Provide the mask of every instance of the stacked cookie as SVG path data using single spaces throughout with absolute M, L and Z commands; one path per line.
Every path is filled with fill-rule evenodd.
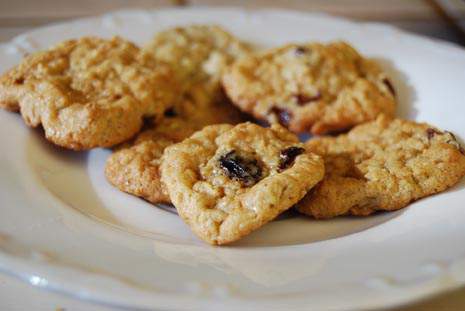
M 171 29 L 156 34 L 153 40 L 141 48 L 121 38 L 105 39 L 88 37 L 64 42 L 48 50 L 31 55 L 0 78 L 0 105 L 6 109 L 20 112 L 27 125 L 34 127 L 41 126 L 48 140 L 65 148 L 83 150 L 99 147 L 115 147 L 107 161 L 105 172 L 108 181 L 121 190 L 155 203 L 172 203 L 180 216 L 202 240 L 212 244 L 226 244 L 237 240 L 264 225 L 286 210 L 295 207 L 301 213 L 320 219 L 344 215 L 366 216 L 378 211 L 388 211 L 403 208 L 413 201 L 451 187 L 465 175 L 465 153 L 453 135 L 429 125 L 395 118 L 396 96 L 390 80 L 376 63 L 363 57 L 349 45 L 344 42 L 291 44 L 265 51 L 256 51 L 218 26 L 195 25 Z M 309 133 L 320 136 L 303 143 L 297 138 L 297 133 Z M 268 122 L 269 127 L 263 127 L 248 121 Z

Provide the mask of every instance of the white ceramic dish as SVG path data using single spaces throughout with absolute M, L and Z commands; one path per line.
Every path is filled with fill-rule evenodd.
M 176 215 L 113 189 L 103 178 L 103 165 L 109 150 L 98 150 L 82 153 L 61 150 L 46 142 L 39 131 L 27 128 L 16 113 L 0 112 L 0 270 L 21 278 L 36 286 L 107 304 L 132 308 L 225 310 L 250 309 L 353 309 L 383 307 L 404 303 L 465 284 L 465 182 L 461 183 L 449 191 L 417 202 L 403 210 L 360 219 L 344 218 L 318 222 L 302 217 L 293 217 L 276 221 L 230 247 L 211 247 L 197 240 Z M 38 29 L 0 46 L 0 70 L 5 70 L 20 61 L 23 54 L 46 47 L 64 39 L 86 35 L 111 36 L 117 34 L 143 44 L 157 31 L 175 25 L 195 23 L 219 23 L 242 38 L 263 46 L 270 46 L 292 41 L 345 39 L 365 54 L 378 59 L 390 74 L 399 94 L 399 116 L 426 121 L 465 137 L 465 51 L 452 45 L 419 37 L 380 24 L 359 24 L 324 15 L 271 10 L 251 11 L 236 9 L 198 8 L 194 9 L 147 11 L 122 11 L 99 17 L 74 21 Z

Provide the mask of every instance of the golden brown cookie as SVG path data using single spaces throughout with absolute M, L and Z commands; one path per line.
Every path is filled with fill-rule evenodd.
M 241 113 L 233 106 L 225 102 L 213 102 L 207 92 L 199 87 L 191 89 L 189 96 L 182 103 L 168 109 L 165 113 L 165 117 L 152 125 L 146 130 L 140 133 L 132 143 L 125 144 L 117 150 L 108 158 L 105 169 L 105 174 L 108 181 L 116 187 L 123 191 L 143 198 L 153 203 L 170 202 L 164 186 L 160 179 L 159 166 L 161 157 L 165 148 L 174 143 L 179 142 L 188 137 L 196 131 L 207 125 L 218 123 L 239 123 L 244 119 Z
M 324 137 L 310 140 L 306 145 L 309 150 L 322 156 L 325 162 L 326 174 L 322 182 L 309 193 L 298 205 L 298 211 L 317 218 L 329 218 L 341 215 L 357 215 L 364 216 L 380 210 L 397 210 L 418 199 L 443 191 L 457 183 L 465 174 L 465 153 L 453 135 L 449 132 L 440 130 L 425 123 L 419 123 L 380 116 L 374 121 L 356 127 L 347 134 L 336 137 Z
M 220 78 L 225 68 L 238 58 L 245 56 L 251 51 L 248 45 L 242 42 L 220 27 L 215 25 L 192 25 L 188 26 L 172 28 L 156 34 L 152 41 L 147 44 L 144 48 L 144 52 L 163 62 L 170 64 L 175 70 L 183 84 L 185 89 L 191 89 L 193 85 L 202 84 L 209 89 L 213 96 L 216 96 L 220 88 Z
M 13 111 L 20 111 L 25 121 L 31 127 L 43 126 L 47 139 L 60 146 L 77 150 L 112 146 L 130 138 L 140 130 L 144 117 L 154 117 L 162 114 L 166 107 L 172 104 L 179 92 L 179 85 L 169 67 L 158 63 L 140 52 L 139 48 L 126 40 L 116 37 L 109 40 L 92 37 L 86 37 L 76 40 L 65 41 L 48 50 L 36 53 L 26 58 L 18 65 L 0 77 L 0 106 Z
M 292 44 L 248 56 L 234 63 L 223 75 L 222 82 L 227 94 L 235 105 L 258 118 L 273 123 L 278 122 L 295 132 L 303 132 L 310 131 L 314 134 L 320 134 L 347 129 L 361 123 L 375 119 L 381 113 L 392 116 L 395 109 L 395 99 L 393 86 L 377 64 L 360 56 L 354 48 L 344 42 L 336 42 L 328 44 L 312 43 L 298 45 Z
M 161 171 L 162 178 L 171 199 L 181 217 L 202 240 L 212 244 L 226 244 L 237 240 L 262 226 L 299 201 L 324 175 L 324 167 L 322 159 L 318 156 L 307 152 L 296 136 L 279 125 L 275 125 L 271 128 L 264 128 L 251 123 L 243 123 L 238 125 L 215 125 L 206 127 L 182 142 L 166 148 L 162 158 Z

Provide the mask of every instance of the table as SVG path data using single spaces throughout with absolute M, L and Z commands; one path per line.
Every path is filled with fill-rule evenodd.
M 191 5 L 239 6 L 249 8 L 257 8 L 270 7 L 292 9 L 303 11 L 319 11 L 363 21 L 376 21 L 388 23 L 406 30 L 451 41 L 465 45 L 465 38 L 454 30 L 430 3 L 433 1 L 417 0 L 329 0 L 202 0 L 111 0 L 82 0 L 78 1 L 66 0 L 16 0 L 12 1 L 2 0 L 0 4 L 0 41 L 5 41 L 31 28 L 46 24 L 84 16 L 101 14 L 113 10 L 128 8 L 157 8 L 171 6 L 175 3 L 187 3 Z M 465 3 L 461 0 L 436 0 L 448 4 L 457 5 L 456 14 L 459 23 L 465 26 Z
M 407 1 L 403 0 L 330 0 L 256 0 L 252 1 L 240 0 L 227 1 L 223 0 L 130 0 L 81 0 L 77 1 L 67 0 L 19 0 L 9 1 L 1 0 L 0 5 L 0 41 L 6 41 L 21 33 L 38 26 L 68 19 L 100 14 L 113 10 L 127 8 L 157 8 L 176 5 L 214 5 L 241 6 L 249 8 L 275 7 L 305 11 L 321 11 L 362 21 L 377 21 L 387 23 L 412 32 L 454 42 L 465 46 L 465 35 L 456 29 L 447 18 L 443 17 L 433 1 L 411 0 Z M 76 310 L 105 311 L 114 310 L 109 306 L 103 306 L 77 300 L 35 288 L 12 277 L 0 274 L 0 309 L 9 311 L 24 310 Z M 463 288 L 406 306 L 392 309 L 398 311 L 465 310 L 465 288 Z M 445 5 L 454 5 L 456 9 L 453 13 L 455 17 L 455 23 L 465 27 L 465 1 L 459 0 L 438 0 Z

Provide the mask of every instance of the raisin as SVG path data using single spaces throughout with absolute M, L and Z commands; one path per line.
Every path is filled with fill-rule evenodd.
M 155 121 L 153 117 L 143 117 L 143 122 L 142 126 L 141 131 L 146 131 L 144 130 L 152 129 L 154 127 L 155 123 Z
M 294 52 L 296 56 L 301 56 L 309 52 L 308 48 L 300 46 L 296 47 L 296 48 Z
M 18 85 L 20 85 L 24 84 L 25 79 L 22 77 L 18 77 L 20 78 L 15 79 L 14 83 Z
M 236 151 L 232 150 L 227 153 L 219 158 L 219 162 L 220 166 L 229 178 L 236 180 L 240 182 L 245 186 L 249 187 L 253 185 L 259 181 L 262 175 L 262 169 L 256 159 L 246 159 L 238 155 Z
M 166 111 L 165 109 L 164 116 L 167 117 L 173 117 L 177 116 L 177 114 L 174 108 L 175 107 L 172 107 L 168 108 Z
M 278 167 L 280 171 L 287 169 L 294 161 L 297 156 L 305 152 L 305 149 L 301 147 L 297 147 L 293 146 L 285 149 L 280 152 L 280 159 Z
M 113 98 L 114 100 L 118 100 L 122 98 L 122 95 L 118 94 L 114 95 Z
M 393 96 L 396 96 L 396 92 L 392 84 L 389 79 L 385 78 L 382 81 L 386 86 L 389 90 Z
M 313 96 L 308 96 L 304 94 L 300 94 L 294 95 L 295 100 L 296 98 L 297 103 L 299 106 L 303 106 L 315 101 L 317 101 L 321 99 L 321 93 L 319 92 L 317 92 L 317 94 Z
M 286 127 L 288 126 L 292 118 L 292 113 L 288 111 L 285 109 L 277 107 L 273 107 L 270 111 L 271 113 L 275 114 L 280 124 Z
M 431 139 L 435 136 L 433 135 L 440 134 L 438 135 L 444 134 L 436 129 L 432 128 L 428 128 L 426 131 L 426 132 L 428 139 Z

